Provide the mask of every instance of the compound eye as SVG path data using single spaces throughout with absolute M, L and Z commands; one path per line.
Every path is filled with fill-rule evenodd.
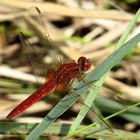
M 92 65 L 91 61 L 89 60 L 91 59 L 87 59 L 87 58 L 82 56 L 82 58 L 81 56 L 78 60 L 78 64 L 80 65 L 81 70 L 85 72 L 90 69 L 90 68 Z

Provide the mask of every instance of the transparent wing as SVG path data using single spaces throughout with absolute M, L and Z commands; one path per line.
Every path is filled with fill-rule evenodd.
M 58 55 L 58 54 L 55 48 L 57 48 L 54 46 L 56 46 L 52 40 L 48 32 L 47 25 L 48 20 L 47 20 L 46 16 L 47 17 L 44 13 L 41 12 L 39 8 L 34 6 L 35 7 L 30 8 L 28 11 L 28 15 L 33 15 L 33 14 L 37 15 L 36 17 L 36 21 L 35 19 L 30 17 L 30 16 L 25 17 L 25 19 L 30 26 L 38 36 L 45 44 L 45 45 L 48 49 L 50 54 L 51 54 L 51 56 L 53 59 L 54 64 L 52 65 L 55 65 L 55 68 L 59 66 L 61 63 L 62 65 L 62 61 L 60 55 Z
M 31 40 L 27 39 L 23 33 L 20 33 L 19 36 L 22 43 L 22 49 L 24 53 L 24 57 L 27 59 L 28 59 L 29 64 L 31 67 L 35 77 L 37 81 L 41 81 L 43 79 L 39 79 L 36 75 L 42 75 L 47 77 L 47 71 L 50 71 L 51 68 L 54 72 L 61 63 L 62 65 L 61 57 L 59 57 L 59 56 L 54 48 L 54 46 L 53 42 L 50 37 L 48 32 L 46 22 L 48 21 L 44 18 L 46 17 L 39 9 L 39 8 L 34 6 L 27 10 L 27 15 L 24 16 L 25 21 L 28 23 L 31 28 L 38 36 L 44 43 L 48 48 L 48 49 L 41 47 L 33 46 Z M 46 66 L 45 59 L 45 55 L 49 56 L 51 57 L 47 57 L 49 62 Z M 36 16 L 31 16 L 34 15 Z
M 44 60 L 43 62 L 43 57 L 41 53 L 40 55 L 40 49 L 37 49 L 39 48 L 32 45 L 34 44 L 31 44 L 30 40 L 26 39 L 25 38 L 24 34 L 21 32 L 20 34 L 19 32 L 19 37 L 21 41 L 22 45 L 22 55 L 21 59 L 24 59 L 28 64 L 32 70 L 33 73 L 38 83 L 41 83 L 39 82 L 43 80 L 38 77 L 38 76 L 43 75 L 47 73 L 47 69 Z
M 78 102 L 73 106 L 75 107 L 76 105 L 76 108 L 82 108 L 87 111 L 84 112 L 87 112 L 86 115 L 88 112 L 89 116 L 93 119 L 96 115 L 97 117 L 97 118 L 101 120 L 105 125 L 106 127 L 107 125 L 108 130 L 113 133 L 113 130 L 111 126 L 108 122 L 104 120 L 102 115 L 100 111 L 98 110 L 97 112 L 97 109 L 94 103 L 93 103 L 92 107 L 90 107 L 86 104 L 84 102 L 84 98 L 81 97 L 75 93 L 77 91 L 73 90 L 71 94 L 70 91 L 68 94 L 70 93 L 71 97 L 73 98 L 77 98 Z M 68 86 L 67 84 L 67 88 L 65 85 L 64 89 L 65 91 L 69 91 L 72 90 L 73 89 L 72 84 L 73 86 L 73 82 L 75 84 L 76 79 L 72 81 L 71 82 Z M 79 113 L 79 115 L 84 115 L 81 113 Z M 74 128 L 72 128 L 70 131 L 72 130 L 73 131 L 72 129 Z M 87 94 L 86 92 L 85 94 Z
M 101 117 L 100 112 L 98 113 L 97 114 L 95 110 L 94 112 L 95 106 L 93 106 L 93 103 L 92 105 L 93 107 L 91 107 L 91 104 L 89 103 L 92 98 L 93 95 L 94 97 L 94 99 L 97 95 L 96 88 L 98 91 L 100 88 L 96 86 L 96 84 L 94 84 L 94 86 L 89 85 L 94 82 L 98 82 L 96 81 L 90 81 L 92 82 L 88 82 L 84 84 L 89 86 L 89 91 L 90 89 L 92 94 L 89 93 L 90 97 L 89 95 L 88 98 L 84 98 L 84 104 L 80 112 L 83 112 L 83 109 L 84 111 L 86 107 L 90 113 L 92 113 L 93 115 L 93 113 L 97 115 L 100 120 L 101 118 L 102 123 L 103 121 L 105 125 L 106 124 L 107 127 L 109 128 L 110 132 L 113 132 L 112 126 Z M 116 92 L 109 90 L 107 90 L 103 88 L 101 88 L 102 89 L 101 92 L 102 95 L 107 95 L 109 91 L 110 96 L 109 94 L 109 97 L 113 97 L 113 98 L 117 96 L 114 96 L 114 92 L 115 94 Z M 78 118 L 82 118 L 87 113 L 85 110 L 86 113 L 82 113 L 82 117 L 77 118 L 76 117 L 77 121 L 81 122 L 79 121 L 80 119 Z M 90 107 L 91 108 L 92 108 L 92 111 L 91 111 Z M 86 81 L 81 80 L 84 82 Z M 83 86 L 84 87 L 79 87 L 81 88 L 85 87 Z M 77 115 L 79 116 L 80 113 Z M 95 93 L 96 95 L 94 96 Z M 95 91 L 94 89 L 95 87 Z M 85 102 L 86 100 L 86 104 Z
M 108 123 L 110 122 L 105 121 L 103 118 L 103 116 L 94 103 L 94 101 L 91 107 L 84 103 L 84 99 L 82 97 L 78 97 L 79 99 L 80 105 L 81 103 L 81 108 L 84 108 L 82 109 L 87 111 L 84 111 L 88 113 L 87 114 L 91 117 L 89 118 L 94 118 L 95 115 L 100 121 L 101 119 L 101 123 L 102 121 L 108 129 L 109 131 L 113 133 L 113 131 L 112 126 Z M 78 113 L 82 115 L 82 117 L 83 117 L 82 113 Z M 71 96 L 76 96 L 74 94 Z M 87 94 L 86 92 L 85 94 Z M 95 118 L 94 120 L 96 120 Z

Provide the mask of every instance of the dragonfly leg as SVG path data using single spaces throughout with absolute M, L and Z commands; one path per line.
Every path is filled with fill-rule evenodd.
M 97 80 L 89 81 L 88 81 L 85 79 L 83 78 L 87 76 L 86 75 L 82 75 L 81 77 L 80 74 L 78 78 L 80 82 L 81 80 L 84 84 L 85 82 L 85 84 L 78 88 L 74 88 L 74 90 L 77 90 L 85 87 L 86 86 L 91 84 L 97 82 Z M 90 86 L 89 85 L 89 87 L 90 87 Z

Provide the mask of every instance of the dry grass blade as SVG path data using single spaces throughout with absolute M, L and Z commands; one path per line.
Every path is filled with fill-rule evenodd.
M 107 86 L 111 88 L 120 93 L 121 93 L 121 96 L 125 99 L 132 101 L 139 101 L 140 99 L 139 92 L 140 94 L 140 88 L 131 86 L 128 86 L 128 85 L 113 79 L 113 78 L 108 77 L 105 83 Z
M 38 83 L 37 82 L 35 79 L 34 75 L 25 73 L 18 70 L 13 69 L 8 67 L 9 66 L 0 66 L 0 75 L 6 77 L 10 78 L 17 79 L 25 81 L 29 81 L 34 83 Z M 46 81 L 42 79 L 44 78 L 39 77 L 38 78 L 43 80 L 39 82 L 42 83 L 42 81 Z
M 21 11 L 21 12 L 12 13 L 4 14 L 0 14 L 0 22 L 7 21 L 9 21 L 20 17 L 24 15 L 25 15 L 25 11 Z
M 85 51 L 91 52 L 89 51 L 94 51 L 94 48 L 91 46 L 96 46 L 95 49 L 99 49 L 103 46 L 109 45 L 108 44 L 108 42 L 112 42 L 112 41 L 117 39 L 124 31 L 125 28 L 127 27 L 128 23 L 121 23 L 116 26 L 118 27 L 115 27 L 106 33 L 101 36 L 100 38 L 94 39 L 94 41 L 89 43 L 90 44 L 87 44 L 82 50 L 81 48 L 81 52 L 87 52 Z
M 26 10 L 33 6 L 34 5 L 41 8 L 40 9 L 41 11 L 49 13 L 53 13 L 65 16 L 79 17 L 94 18 L 100 18 L 116 20 L 131 20 L 133 16 L 134 15 L 123 12 L 111 10 L 109 12 L 107 11 L 100 10 L 90 11 L 79 9 L 68 8 L 68 7 L 57 4 L 46 2 L 28 2 L 16 0 L 11 0 L 10 2 L 7 0 L 1 0 L 0 3 L 3 4 L 10 6 L 16 7 L 22 9 L 20 8 L 25 9 L 26 9 Z M 139 19 L 138 22 L 140 21 Z

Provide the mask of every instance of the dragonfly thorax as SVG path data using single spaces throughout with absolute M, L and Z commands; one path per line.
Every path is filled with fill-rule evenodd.
M 60 65 L 60 66 L 57 70 L 54 75 L 55 79 L 55 80 L 57 83 L 58 84 L 67 85 L 72 79 L 80 77 L 81 74 L 84 74 L 82 73 L 88 71 L 92 64 L 90 60 L 84 57 L 81 57 L 79 58 L 77 64 L 75 61 L 68 63 L 67 63 Z

